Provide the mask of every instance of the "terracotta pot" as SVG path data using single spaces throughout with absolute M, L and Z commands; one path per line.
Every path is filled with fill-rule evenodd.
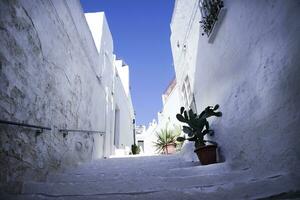
M 202 165 L 206 165 L 216 163 L 217 161 L 216 156 L 216 152 L 217 146 L 215 145 L 208 145 L 206 146 L 200 147 L 193 151 L 197 154 L 197 155 Z
M 164 153 L 167 154 L 174 154 L 176 151 L 176 145 L 174 144 L 169 144 L 165 146 Z

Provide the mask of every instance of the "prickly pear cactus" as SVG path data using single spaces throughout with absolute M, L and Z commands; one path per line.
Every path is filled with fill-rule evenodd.
M 209 123 L 206 119 L 212 116 L 221 117 L 223 113 L 217 111 L 219 107 L 217 103 L 214 107 L 210 106 L 207 107 L 198 115 L 191 110 L 193 109 L 187 110 L 183 107 L 180 108 L 180 113 L 177 114 L 176 117 L 179 121 L 187 124 L 189 126 L 183 126 L 183 132 L 188 135 L 188 138 L 184 137 L 179 137 L 178 136 L 177 141 L 181 142 L 185 140 L 187 140 L 195 142 L 195 148 L 198 148 L 205 145 L 206 142 L 211 142 L 216 144 L 215 142 L 204 140 L 204 136 L 209 133 L 209 134 L 213 134 L 213 130 L 209 129 Z

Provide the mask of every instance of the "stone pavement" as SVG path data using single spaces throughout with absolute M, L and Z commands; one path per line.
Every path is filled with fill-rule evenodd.
M 50 174 L 46 182 L 27 182 L 23 184 L 22 194 L 14 195 L 0 194 L 0 199 L 24 200 L 34 199 L 53 200 L 51 199 L 65 200 L 69 200 L 73 199 L 78 200 L 84 199 L 88 200 L 105 199 L 171 199 L 256 199 L 294 199 L 299 197 L 299 177 L 294 174 L 278 174 L 266 175 L 262 177 L 256 177 L 254 172 L 247 168 L 234 171 L 230 170 L 226 163 L 222 163 L 205 166 L 201 166 L 197 163 L 193 162 L 187 162 L 177 155 L 170 156 L 146 156 L 142 157 L 132 156 L 121 158 L 102 159 L 81 166 L 75 169 L 71 169 L 63 173 L 55 174 Z

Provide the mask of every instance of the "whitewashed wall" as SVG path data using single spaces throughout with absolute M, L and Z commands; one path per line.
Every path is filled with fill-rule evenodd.
M 129 67 L 127 64 L 125 64 L 123 60 L 115 60 L 115 64 L 119 77 L 122 82 L 122 84 L 124 88 L 125 92 L 128 97 L 130 96 L 130 90 Z
M 170 129 L 174 129 L 182 124 L 177 120 L 176 115 L 180 110 L 180 102 L 179 89 L 177 83 L 176 85 L 172 90 L 171 92 L 165 99 L 162 110 L 159 114 L 158 112 L 158 129 L 163 129 L 167 128 Z
M 106 92 L 106 132 L 111 133 L 106 135 L 105 144 L 105 156 L 108 156 L 116 154 L 128 154 L 130 150 L 130 147 L 133 143 L 133 126 L 132 122 L 134 115 L 130 92 L 129 69 L 129 65 L 123 65 L 123 60 L 117 60 L 115 55 L 113 53 L 113 40 L 104 12 L 96 12 L 94 13 L 84 13 L 95 43 L 98 49 L 100 62 L 102 70 L 98 76 Z M 116 122 L 115 109 L 119 110 L 119 116 Z
M 98 12 L 94 13 L 85 13 L 85 17 L 94 41 L 95 46 L 97 47 L 99 63 L 101 68 L 97 76 L 101 83 L 102 88 L 104 88 L 105 94 L 105 119 L 104 121 L 105 125 L 105 129 L 107 133 L 105 137 L 105 151 L 104 153 L 106 157 L 114 153 L 113 143 L 114 123 L 114 105 L 113 101 L 114 79 L 114 75 L 115 71 L 113 62 L 115 57 L 113 54 L 113 41 L 105 15 L 103 12 Z
M 153 143 L 157 141 L 157 139 L 156 135 L 162 130 L 168 129 L 168 130 L 176 132 L 181 127 L 181 123 L 176 119 L 176 115 L 180 110 L 180 105 L 178 85 L 176 83 L 174 87 L 168 95 L 164 94 L 162 95 L 163 105 L 162 111 L 158 113 L 157 117 L 157 121 L 153 120 L 148 126 L 146 130 L 141 134 L 137 136 L 137 140 L 138 140 L 144 141 L 144 154 L 149 155 L 157 154 L 156 148 Z
M 87 17 L 93 22 L 88 25 L 79 1 L 26 1 L 21 0 L 17 1 L 0 1 L 0 8 L 0 81 L 0 119 L 51 127 L 53 131 L 46 131 L 35 138 L 35 131 L 31 129 L 0 124 L 0 157 L 1 162 L 0 191 L 4 183 L 14 182 L 10 188 L 18 190 L 18 182 L 27 179 L 45 179 L 47 173 L 54 170 L 63 169 L 84 162 L 114 154 L 114 136 L 115 118 L 114 114 L 116 103 L 120 104 L 121 116 L 120 126 L 123 132 L 120 138 L 120 143 L 128 147 L 133 143 L 132 128 L 133 107 L 131 103 L 130 94 L 126 94 L 120 78 L 116 78 L 115 56 L 113 54 L 113 40 L 107 22 L 103 13 L 92 14 Z M 73 129 L 97 131 L 105 131 L 105 137 L 99 134 L 75 132 L 69 133 L 65 138 L 59 129 Z
M 119 109 L 120 115 L 119 120 L 120 118 L 119 129 L 119 135 L 118 144 L 115 146 L 119 154 L 129 154 L 131 146 L 134 142 L 133 131 L 133 121 L 134 115 L 133 108 L 130 96 L 129 97 L 126 91 L 129 91 L 129 83 L 128 81 L 128 85 L 124 85 L 122 81 L 121 77 L 124 77 L 123 80 L 125 79 L 129 80 L 129 75 L 128 71 L 124 70 L 122 70 L 122 66 L 116 66 L 115 85 L 114 92 L 115 90 L 114 95 L 115 107 Z M 124 88 L 127 86 L 127 89 Z M 127 68 L 128 70 L 128 66 L 126 66 Z
M 156 149 L 156 147 L 154 147 L 154 142 L 155 142 L 157 138 L 156 137 L 156 131 L 158 131 L 157 127 L 157 123 L 156 120 L 152 120 L 154 121 L 150 122 L 148 126 L 145 131 L 142 132 L 142 134 L 137 135 L 137 141 L 139 140 L 144 141 L 144 148 L 142 153 L 145 155 L 153 155 L 157 154 Z
M 24 179 L 44 179 L 46 172 L 67 167 L 82 162 L 86 162 L 103 156 L 103 137 L 97 134 L 77 133 L 69 133 L 64 139 L 57 129 L 77 129 L 105 131 L 105 91 L 96 76 L 102 71 L 99 57 L 80 5 L 79 1 L 21 1 L 0 1 L 0 8 L 0 62 L 0 118 L 2 119 L 52 127 L 52 131 L 46 131 L 36 138 L 34 130 L 30 129 L 5 125 L 0 125 L 1 182 L 19 181 Z
M 197 49 L 188 45 L 187 49 L 195 56 L 197 62 L 191 67 L 195 69 L 193 85 L 198 112 L 208 105 L 220 104 L 223 116 L 212 121 L 212 125 L 216 133 L 214 139 L 220 144 L 222 157 L 233 168 L 253 168 L 258 172 L 271 173 L 278 171 L 297 171 L 299 163 L 299 147 L 300 141 L 299 137 L 300 77 L 299 59 L 300 47 L 300 21 L 296 19 L 300 18 L 300 2 L 296 0 L 279 1 L 255 0 L 242 1 L 224 0 L 226 11 L 213 41 L 208 42 L 208 37 L 199 35 L 199 10 L 196 19 L 192 23 L 196 30 L 191 32 L 187 40 L 190 44 L 194 43 L 198 45 Z M 171 41 L 175 63 L 176 75 L 180 77 L 187 66 L 177 62 L 179 55 L 176 51 L 176 41 L 182 39 L 187 31 L 188 17 L 192 11 L 192 6 L 188 7 L 190 1 L 177 0 L 172 22 L 172 34 Z
M 173 62 L 176 73 L 176 78 L 179 91 L 182 86 L 184 80 L 188 75 L 192 90 L 193 88 L 195 69 L 197 59 L 197 55 L 198 41 L 200 34 L 200 26 L 199 22 L 200 17 L 199 6 L 198 4 L 199 0 L 191 0 L 187 1 L 181 0 L 176 0 L 171 23 L 170 25 L 171 29 L 171 36 L 170 38 L 171 42 L 171 46 L 173 57 Z M 183 102 L 180 103 L 183 105 Z

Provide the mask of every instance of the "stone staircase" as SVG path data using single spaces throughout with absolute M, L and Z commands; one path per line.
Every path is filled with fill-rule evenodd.
M 77 200 L 84 199 L 90 200 L 99 199 L 164 199 L 261 199 L 294 199 L 299 197 L 299 176 L 294 174 L 278 174 L 266 175 L 262 177 L 257 177 L 251 169 L 245 169 L 233 171 L 229 169 L 226 163 L 222 163 L 205 166 L 199 166 L 198 163 L 185 161 L 178 155 L 171 156 L 155 156 L 115 158 L 99 160 L 83 165 L 76 169 L 71 169 L 63 173 L 55 174 L 50 174 L 46 182 L 27 182 L 23 184 L 22 194 L 16 195 L 1 194 L 0 199 L 15 199 L 19 200 L 28 199 L 41 199 L 45 200 L 52 199 L 65 199 L 69 200 L 73 199 Z

